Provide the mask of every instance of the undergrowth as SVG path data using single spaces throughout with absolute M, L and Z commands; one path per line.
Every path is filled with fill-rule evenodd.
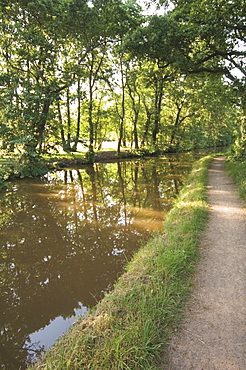
M 115 370 L 140 369 L 155 369 L 160 368 L 160 357 L 167 342 L 171 332 L 178 324 L 184 303 L 189 295 L 191 285 L 190 278 L 199 255 L 198 243 L 201 232 L 206 223 L 208 210 L 205 198 L 206 172 L 212 157 L 205 157 L 195 164 L 184 188 L 181 192 L 173 208 L 168 215 L 164 223 L 164 231 L 151 239 L 145 247 L 141 248 L 127 267 L 125 272 L 116 283 L 113 291 L 105 297 L 87 317 L 80 320 L 47 352 L 41 361 L 30 367 L 34 369 L 105 369 Z
M 245 200 L 246 200 L 246 159 L 243 161 L 238 161 L 232 158 L 229 158 L 226 162 L 226 169 L 229 174 L 233 179 L 237 185 L 240 196 Z

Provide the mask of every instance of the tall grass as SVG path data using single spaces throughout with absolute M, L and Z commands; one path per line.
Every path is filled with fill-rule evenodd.
M 180 194 L 173 208 L 168 215 L 164 223 L 164 231 L 153 238 L 135 256 L 127 267 L 126 271 L 117 282 L 112 292 L 105 297 L 87 317 L 79 321 L 49 350 L 41 361 L 30 367 L 34 369 L 105 369 L 115 370 L 140 369 L 157 369 L 162 351 L 172 331 L 178 324 L 184 303 L 189 295 L 191 285 L 190 278 L 199 255 L 198 247 L 200 234 L 206 223 L 208 209 L 205 200 L 205 189 L 207 169 L 212 157 L 205 157 L 195 164 L 184 188 Z
M 229 174 L 233 179 L 236 184 L 237 184 L 239 193 L 241 197 L 245 200 L 246 200 L 246 159 L 242 162 L 243 161 L 238 161 L 232 158 L 229 158 L 226 162 L 226 169 Z

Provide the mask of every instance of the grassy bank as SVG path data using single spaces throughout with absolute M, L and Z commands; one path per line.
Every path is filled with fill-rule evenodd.
M 128 266 L 126 271 L 118 281 L 112 293 L 107 295 L 87 317 L 76 324 L 47 352 L 42 361 L 32 366 L 33 369 L 108 369 L 112 370 L 129 369 L 157 369 L 160 355 L 167 341 L 171 331 L 177 326 L 180 316 L 182 307 L 188 296 L 191 286 L 190 277 L 199 255 L 198 244 L 200 233 L 206 223 L 208 209 L 205 200 L 205 189 L 207 169 L 212 157 L 205 157 L 195 164 L 184 188 L 174 206 L 165 220 L 163 233 L 159 233 L 152 239 L 135 256 Z
M 246 201 L 246 160 L 242 162 L 243 161 L 236 161 L 235 159 L 231 158 L 232 159 L 229 158 L 226 162 L 226 169 L 229 174 L 237 185 L 240 196 Z

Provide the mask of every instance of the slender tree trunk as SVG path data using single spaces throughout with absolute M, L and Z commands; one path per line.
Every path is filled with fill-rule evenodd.
M 89 147 L 88 156 L 87 154 L 88 161 L 92 163 L 94 160 L 94 133 L 93 114 L 93 81 L 92 70 L 90 71 L 89 80 L 89 99 L 88 112 L 89 132 Z
M 141 147 L 143 147 L 146 143 L 148 135 L 151 122 L 151 118 L 153 113 L 150 110 L 145 101 L 144 100 L 144 105 L 146 114 L 146 118 L 144 131 L 141 142 Z
M 134 141 L 135 149 L 139 149 L 138 135 L 137 126 L 138 118 L 138 114 L 137 114 L 134 119 L 134 129 L 133 133 L 134 137 Z
M 62 146 L 63 150 L 66 150 L 65 145 L 66 147 L 66 142 L 64 129 L 63 124 L 62 116 L 61 111 L 60 102 L 58 99 L 57 103 L 58 117 L 60 129 L 61 138 L 62 142 Z
M 181 125 L 185 119 L 186 119 L 193 116 L 196 113 L 188 113 L 184 116 L 181 119 L 181 112 L 184 104 L 183 100 L 179 105 L 176 101 L 177 112 L 176 116 L 173 130 L 171 136 L 169 144 L 172 145 L 174 141 L 177 131 L 178 127 L 181 126 Z
M 93 163 L 94 161 L 94 149 L 95 133 L 95 129 L 93 119 L 93 91 L 95 83 L 97 80 L 99 71 L 100 71 L 106 52 L 100 57 L 100 59 L 98 63 L 96 61 L 96 54 L 95 56 L 93 52 L 91 55 L 91 59 L 90 57 L 88 61 L 89 67 L 89 99 L 88 112 L 89 134 L 89 149 L 87 155 L 87 159 L 89 163 Z
M 39 148 L 39 153 L 43 152 L 42 151 L 42 147 L 44 136 L 45 125 L 46 125 L 48 115 L 51 102 L 48 98 L 44 104 L 43 104 L 41 116 L 37 126 L 37 133 L 36 135 L 37 145 Z
M 80 79 L 78 80 L 77 89 L 77 121 L 76 134 L 73 149 L 75 151 L 77 151 L 77 147 L 79 139 L 80 133 L 81 114 L 81 95 L 80 97 L 81 92 Z
M 118 156 L 120 155 L 120 151 L 123 138 L 124 134 L 124 128 L 125 110 L 125 83 L 124 78 L 123 63 L 121 58 L 120 63 L 121 81 L 122 94 L 121 103 L 120 123 L 119 133 L 118 146 L 117 148 Z
M 100 114 L 101 110 L 102 96 L 101 96 L 99 100 L 99 102 L 97 106 L 97 113 L 95 123 L 95 139 L 94 137 L 95 146 L 99 151 L 102 145 L 103 138 L 101 126 L 100 121 Z
M 71 120 L 70 103 L 70 92 L 68 87 L 67 89 L 67 98 L 66 102 L 67 106 L 67 151 L 71 151 Z
M 156 81 L 156 85 L 155 104 L 155 109 L 154 124 L 152 134 L 152 142 L 155 146 L 157 142 L 157 136 L 159 132 L 160 126 L 161 107 L 162 103 L 163 94 L 164 80 L 163 78 L 158 78 L 157 76 Z
M 138 119 L 140 108 L 140 96 L 141 95 L 137 94 L 138 100 L 136 104 L 135 97 L 133 96 L 133 92 L 131 88 L 130 84 L 128 84 L 129 95 L 131 99 L 132 103 L 132 108 L 134 113 L 133 122 L 133 136 L 135 149 L 139 149 L 138 136 L 138 132 L 137 127 Z M 136 88 L 135 89 L 136 91 Z
M 182 104 L 181 106 L 178 106 L 178 104 L 176 104 L 177 108 L 177 112 L 175 120 L 174 127 L 172 131 L 172 132 L 169 144 L 172 145 L 174 140 L 177 128 L 180 124 L 180 116 L 182 108 Z

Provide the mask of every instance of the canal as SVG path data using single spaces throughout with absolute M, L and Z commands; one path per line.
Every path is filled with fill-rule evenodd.
M 48 174 L 40 179 L 23 179 L 11 183 L 7 191 L 0 194 L 1 268 L 0 272 L 1 290 L 1 315 L 0 362 L 3 369 L 25 369 L 28 362 L 32 362 L 72 325 L 78 316 L 84 314 L 102 298 L 105 292 L 110 291 L 132 256 L 156 231 L 161 229 L 165 215 L 170 209 L 190 170 L 191 164 L 198 157 L 188 153 L 179 155 L 169 155 L 158 158 L 137 159 L 114 163 L 98 163 L 78 169 L 67 169 Z

